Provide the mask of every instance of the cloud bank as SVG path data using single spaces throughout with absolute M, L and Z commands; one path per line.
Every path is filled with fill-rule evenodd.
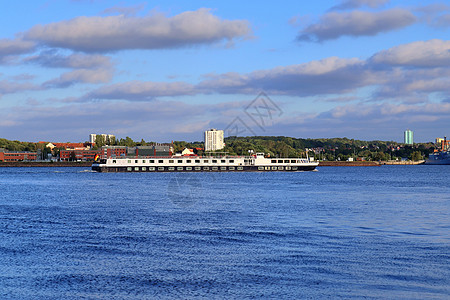
M 336 39 L 343 36 L 350 36 L 354 37 L 365 36 L 373 36 L 383 32 L 387 32 L 400 29 L 411 25 L 417 21 L 416 17 L 408 10 L 396 8 L 379 12 L 352 11 L 350 12 L 330 12 L 321 17 L 318 23 L 314 24 L 308 26 L 300 32 L 297 38 L 298 41 L 319 42 Z
M 240 39 L 251 37 L 251 30 L 248 22 L 244 20 L 224 20 L 213 15 L 209 9 L 203 8 L 195 11 L 187 11 L 172 17 L 167 17 L 162 14 L 158 14 L 142 17 L 128 17 L 123 15 L 100 17 L 78 17 L 74 19 L 43 25 L 37 25 L 33 27 L 24 34 L 25 39 L 50 47 L 70 49 L 74 51 L 89 52 L 110 52 L 131 49 L 152 49 L 175 48 L 223 42 L 232 43 Z

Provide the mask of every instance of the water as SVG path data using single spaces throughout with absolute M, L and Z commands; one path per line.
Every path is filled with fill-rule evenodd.
M 380 167 L 321 167 L 318 172 L 290 173 L 209 173 L 193 174 L 93 173 L 84 168 L 0 168 L 0 299 L 55 299 L 74 298 L 97 299 L 201 298 L 206 299 L 293 298 L 368 298 L 445 299 L 450 297 L 450 166 L 384 166 Z

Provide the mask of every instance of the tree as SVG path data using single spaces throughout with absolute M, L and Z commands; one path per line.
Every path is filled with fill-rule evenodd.
M 412 152 L 410 159 L 414 161 L 418 161 L 423 159 L 422 153 L 419 151 L 416 151 Z
M 98 149 L 100 148 L 106 144 L 106 140 L 104 136 L 100 135 L 96 135 L 95 144 L 96 147 L 94 147 Z

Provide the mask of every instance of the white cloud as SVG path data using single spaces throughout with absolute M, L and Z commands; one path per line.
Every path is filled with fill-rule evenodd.
M 0 97 L 6 94 L 18 93 L 19 92 L 34 90 L 39 90 L 42 88 L 31 83 L 20 83 L 14 82 L 7 80 L 1 80 L 0 83 Z
M 17 55 L 27 53 L 34 51 L 35 47 L 36 46 L 34 42 L 20 39 L 13 39 L 15 40 L 7 39 L 0 39 L 0 57 L 4 56 L 13 55 Z
M 321 17 L 320 22 L 308 26 L 300 32 L 297 38 L 300 41 L 312 41 L 323 42 L 321 41 L 336 39 L 342 36 L 351 36 L 355 37 L 362 36 L 373 36 L 382 32 L 386 32 L 400 29 L 409 26 L 416 22 L 416 17 L 408 10 L 396 8 L 379 12 L 354 11 L 342 13 L 336 12 L 330 12 Z
M 331 8 L 333 10 L 342 10 L 360 8 L 358 7 L 367 6 L 373 8 L 379 7 L 384 5 L 388 3 L 390 0 L 343 0 L 342 3 Z
M 249 37 L 252 33 L 248 22 L 244 20 L 223 20 L 212 14 L 208 8 L 194 11 L 188 11 L 172 17 L 167 17 L 161 14 L 156 14 L 144 17 L 109 16 L 105 17 L 80 17 L 70 20 L 44 25 L 37 25 L 28 30 L 24 35 L 27 40 L 35 41 L 51 47 L 66 48 L 77 51 L 92 52 L 106 52 L 130 49 L 150 49 L 173 48 L 215 43 L 226 41 L 230 43 L 236 40 Z
M 111 58 L 106 56 L 100 55 L 85 54 L 79 53 L 75 53 L 68 55 L 63 55 L 59 54 L 57 50 L 50 50 L 42 52 L 38 55 L 27 57 L 22 61 L 29 63 L 35 63 L 40 65 L 44 67 L 59 68 L 71 68 L 76 69 L 80 68 L 85 69 L 108 68 L 112 66 Z
M 67 87 L 73 85 L 77 83 L 105 83 L 109 82 L 112 78 L 113 74 L 111 69 L 92 69 L 94 70 L 86 69 L 79 69 L 64 73 L 56 79 L 49 80 L 42 85 L 47 88 L 60 88 Z
M 398 65 L 418 67 L 450 67 L 450 41 L 434 39 L 435 40 L 424 41 L 420 41 L 402 45 L 382 51 L 374 55 L 371 60 L 375 63 L 380 64 Z
M 123 83 L 105 86 L 93 91 L 82 98 L 81 101 L 85 101 L 101 99 L 112 99 L 116 100 L 121 99 L 131 101 L 146 101 L 154 99 L 155 97 L 174 96 L 194 94 L 194 87 L 188 83 L 180 82 L 167 83 L 163 82 L 131 81 Z
M 343 59 L 335 57 L 332 57 L 317 61 L 312 61 L 308 63 L 275 68 L 267 70 L 255 71 L 247 74 L 229 73 L 212 76 L 197 85 L 198 90 L 206 93 L 251 94 L 258 94 L 262 89 L 270 94 L 279 94 L 301 96 L 310 96 L 320 94 L 328 94 L 341 93 L 369 84 L 372 80 L 371 74 L 364 68 L 365 62 L 355 58 L 351 59 Z

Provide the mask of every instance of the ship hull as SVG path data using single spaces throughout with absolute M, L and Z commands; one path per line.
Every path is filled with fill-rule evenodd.
M 430 154 L 429 158 L 425 163 L 425 164 L 430 165 L 450 165 L 450 153 L 447 151 L 441 151 L 441 152 Z
M 450 159 L 440 159 L 436 160 L 428 160 L 424 163 L 427 165 L 450 165 Z
M 110 166 L 92 165 L 92 171 L 113 173 L 118 172 L 129 172 L 127 173 L 135 172 L 148 173 L 165 172 L 169 173 L 182 172 L 192 172 L 196 173 L 203 172 L 291 172 L 312 171 L 316 169 L 316 165 L 295 166 L 279 166 L 275 167 L 269 166 L 250 166 L 228 167 L 199 167 L 200 169 L 195 168 L 197 167 L 180 167 L 174 168 L 166 166 L 161 167 L 122 167 L 114 167 Z

